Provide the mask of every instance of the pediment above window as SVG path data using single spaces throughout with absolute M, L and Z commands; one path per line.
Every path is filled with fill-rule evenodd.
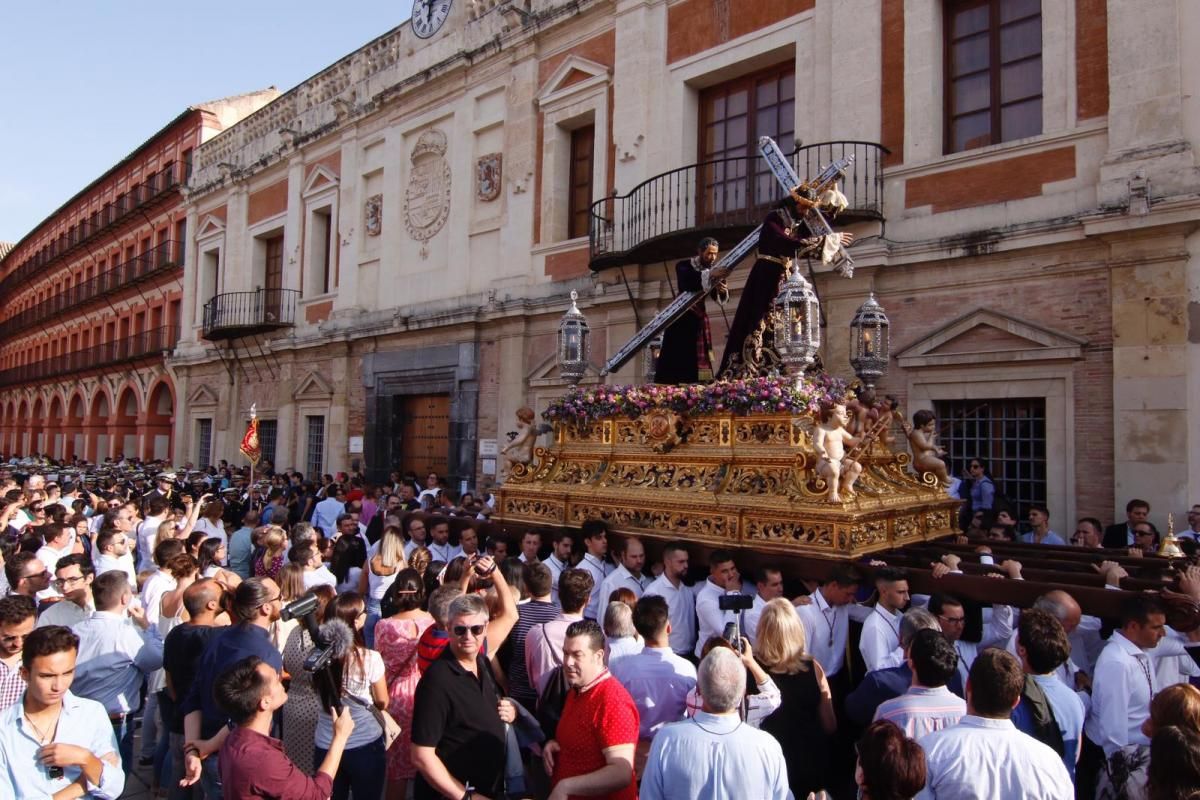
M 898 364 L 905 369 L 928 367 L 1082 359 L 1086 340 L 994 310 L 976 309 L 907 346 L 895 355 Z
M 536 95 L 536 104 L 542 109 L 564 102 L 571 101 L 599 86 L 605 85 L 611 80 L 611 70 L 604 65 L 576 55 L 571 55 L 566 58 L 554 71 Z

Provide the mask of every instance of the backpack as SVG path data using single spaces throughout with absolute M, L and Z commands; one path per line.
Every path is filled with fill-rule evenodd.
M 545 686 L 539 694 L 536 707 L 536 718 L 547 740 L 555 738 L 557 727 L 562 715 L 569 688 L 561 662 L 550 671 Z M 542 629 L 543 637 L 547 636 L 544 623 Z
M 1026 674 L 1025 685 L 1022 694 L 1022 702 L 1027 704 L 1028 709 L 1033 728 L 1032 736 L 1039 741 L 1051 747 L 1061 758 L 1064 754 L 1065 748 L 1060 729 L 1044 691 L 1031 675 Z

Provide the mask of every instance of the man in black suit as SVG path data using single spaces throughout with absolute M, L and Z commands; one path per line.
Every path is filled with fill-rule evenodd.
M 1114 524 L 1105 529 L 1103 540 L 1103 548 L 1123 548 L 1133 546 L 1135 541 L 1134 534 L 1134 527 L 1138 523 L 1147 521 L 1150 510 L 1149 502 L 1136 498 L 1129 501 L 1126 506 L 1127 522 Z

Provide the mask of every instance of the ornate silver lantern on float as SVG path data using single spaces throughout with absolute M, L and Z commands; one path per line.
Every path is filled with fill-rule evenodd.
M 558 348 L 557 359 L 560 376 L 572 385 L 577 385 L 586 372 L 590 353 L 590 328 L 586 319 L 577 306 L 578 293 L 572 289 L 570 294 L 571 304 L 560 322 L 558 330 Z
M 775 319 L 774 341 L 775 347 L 788 374 L 798 377 L 814 362 L 814 358 L 820 347 L 820 309 L 819 300 L 811 284 L 801 275 L 798 260 L 793 260 L 791 272 L 783 283 L 774 301 Z
M 857 376 L 865 387 L 872 388 L 886 374 L 890 352 L 890 323 L 884 311 L 875 298 L 872 292 L 864 303 L 859 307 L 850 324 L 850 344 L 849 361 Z
M 645 351 L 643 371 L 645 383 L 651 384 L 655 382 L 656 378 L 657 363 L 662 351 L 663 343 L 663 334 L 660 333 L 649 341 Z

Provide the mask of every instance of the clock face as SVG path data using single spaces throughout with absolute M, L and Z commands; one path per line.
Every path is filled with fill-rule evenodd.
M 411 15 L 411 27 L 415 35 L 419 38 L 425 39 L 434 35 L 442 26 L 446 20 L 451 8 L 452 0 L 414 0 Z

